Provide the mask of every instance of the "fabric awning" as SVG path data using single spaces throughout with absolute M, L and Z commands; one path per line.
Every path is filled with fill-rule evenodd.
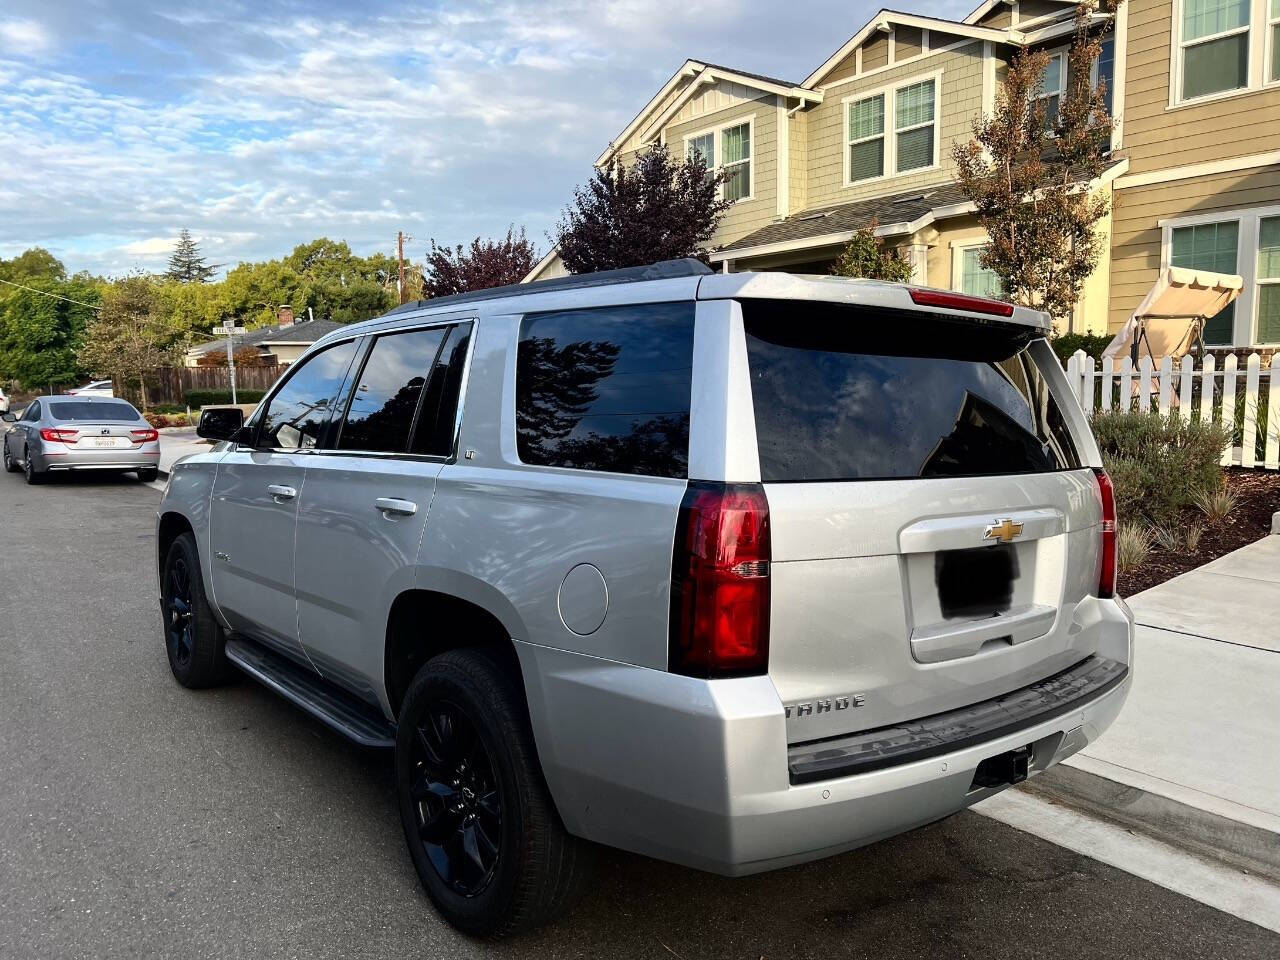
M 1104 357 L 1122 357 L 1129 354 L 1141 330 L 1145 327 L 1146 339 L 1142 346 L 1143 353 L 1149 348 L 1154 361 L 1158 362 L 1165 356 L 1179 358 L 1185 355 L 1194 344 L 1200 323 L 1216 315 L 1237 299 L 1243 287 L 1243 277 L 1179 267 L 1168 267 L 1161 274 L 1149 292 L 1103 353 Z

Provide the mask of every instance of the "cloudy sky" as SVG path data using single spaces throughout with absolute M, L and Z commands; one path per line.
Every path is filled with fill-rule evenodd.
M 429 236 L 450 244 L 524 224 L 540 249 L 574 185 L 589 178 L 592 161 L 687 56 L 799 81 L 880 8 L 869 0 L 800 0 L 768 4 L 743 0 L 474 3 L 193 2 L 156 4 L 133 0 L 4 0 L 0 5 L 0 258 L 38 244 L 50 249 L 71 268 L 113 274 L 162 266 L 179 228 L 189 226 L 212 261 L 228 263 L 279 256 L 301 242 L 323 235 L 345 239 L 359 252 L 393 251 L 398 228 L 416 237 L 409 250 L 420 259 Z M 962 16 L 977 0 L 918 0 L 897 5 L 922 13 Z

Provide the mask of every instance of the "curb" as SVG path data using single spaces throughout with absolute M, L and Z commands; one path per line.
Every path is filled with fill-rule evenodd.
M 1023 788 L 1048 800 L 1086 811 L 1196 855 L 1229 864 L 1248 872 L 1280 882 L 1280 833 L 1242 822 L 1070 766 L 1058 765 L 1023 783 Z

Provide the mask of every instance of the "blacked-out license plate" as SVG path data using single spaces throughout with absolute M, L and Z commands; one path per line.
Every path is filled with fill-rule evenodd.
M 1007 611 L 1011 607 L 1014 581 L 1019 573 L 1016 549 L 1013 545 L 994 545 L 967 549 L 940 551 L 935 555 L 935 574 L 941 610 L 945 618 L 981 619 Z

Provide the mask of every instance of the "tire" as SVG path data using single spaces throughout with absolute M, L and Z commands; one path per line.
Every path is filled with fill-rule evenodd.
M 3 441 L 3 464 L 5 472 L 18 472 L 20 468 L 13 459 L 10 450 L 7 440 Z
M 566 832 L 553 804 L 539 766 L 524 699 L 509 671 L 488 650 L 452 650 L 424 664 L 406 694 L 399 719 L 396 748 L 397 793 L 409 852 L 426 893 L 446 920 L 463 932 L 497 939 L 530 930 L 564 913 L 577 898 L 590 871 L 591 847 Z
M 137 478 L 140 482 L 147 483 L 156 481 L 158 477 L 158 468 L 143 468 L 136 471 Z
M 38 470 L 34 468 L 29 447 L 24 447 L 24 459 L 23 470 L 26 483 L 30 485 L 37 485 L 43 483 L 46 478 L 46 471 Z
M 230 669 L 225 657 L 225 635 L 207 603 L 200 568 L 198 553 L 193 535 L 188 532 L 178 536 L 170 546 L 163 569 L 161 609 L 163 636 L 171 670 L 176 680 L 185 687 L 195 689 L 218 685 L 227 679 Z

